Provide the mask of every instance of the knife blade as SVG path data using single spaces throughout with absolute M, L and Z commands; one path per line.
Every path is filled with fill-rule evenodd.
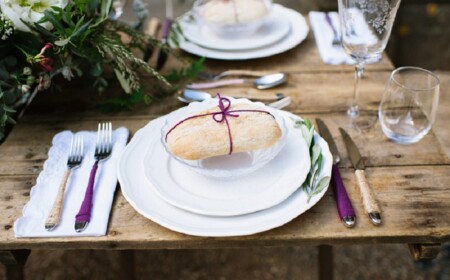
M 361 197 L 363 205 L 365 209 L 368 214 L 371 221 L 374 225 L 381 225 L 381 211 L 372 189 L 369 185 L 364 170 L 365 166 L 358 148 L 348 133 L 343 129 L 339 128 L 341 134 L 343 138 L 352 164 L 355 169 L 355 174 Z
M 164 65 L 167 59 L 167 52 L 162 49 L 168 47 L 168 36 L 170 32 L 171 24 L 172 26 L 173 9 L 172 0 L 166 0 L 166 17 L 162 25 L 162 38 L 161 40 L 162 46 L 160 49 L 159 55 L 157 59 L 156 70 L 159 71 Z
M 325 139 L 329 146 L 333 159 L 331 182 L 335 194 L 335 198 L 339 215 L 344 225 L 350 228 L 356 224 L 356 215 L 353 207 L 351 202 L 349 198 L 340 173 L 339 169 L 337 165 L 340 161 L 340 156 L 337 147 L 333 138 L 328 128 L 324 122 L 320 119 L 315 119 L 321 136 Z

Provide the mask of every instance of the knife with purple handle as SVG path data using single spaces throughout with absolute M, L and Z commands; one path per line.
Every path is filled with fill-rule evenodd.
M 167 59 L 167 52 L 164 50 L 162 48 L 166 48 L 169 46 L 168 41 L 168 37 L 170 32 L 171 24 L 172 26 L 173 11 L 173 7 L 172 0 L 166 0 L 166 17 L 162 25 L 162 38 L 161 40 L 162 46 L 160 50 L 157 60 L 156 68 L 155 69 L 159 71 L 164 65 Z
M 335 198 L 339 215 L 345 226 L 350 228 L 355 226 L 356 221 L 356 216 L 355 212 L 344 185 L 341 176 L 339 169 L 337 165 L 340 161 L 340 156 L 333 138 L 328 128 L 325 124 L 321 119 L 315 119 L 321 136 L 325 139 L 328 144 L 333 157 L 332 173 L 331 182 L 335 194 Z

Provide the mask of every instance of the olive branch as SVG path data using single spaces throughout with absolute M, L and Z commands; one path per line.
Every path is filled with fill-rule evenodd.
M 311 163 L 310 170 L 305 181 L 302 185 L 303 190 L 305 191 L 308 197 L 307 202 L 309 203 L 310 199 L 314 196 L 320 193 L 329 185 L 331 177 L 330 176 L 326 176 L 319 178 L 322 168 L 323 158 L 320 145 L 315 141 L 314 136 L 314 127 L 308 118 L 303 120 L 294 120 L 295 123 L 294 128 L 300 128 L 304 139 L 308 147 L 309 154 L 311 159 Z

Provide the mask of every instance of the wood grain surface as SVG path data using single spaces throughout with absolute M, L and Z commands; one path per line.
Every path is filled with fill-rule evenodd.
M 223 94 L 236 92 L 265 95 L 281 92 L 294 100 L 286 110 L 313 120 L 318 117 L 325 121 L 335 139 L 342 158 L 340 169 L 358 218 L 356 227 L 352 229 L 344 227 L 338 216 L 331 188 L 317 205 L 291 222 L 279 228 L 255 235 L 225 238 L 202 238 L 180 234 L 164 228 L 137 213 L 122 195 L 119 187 L 115 196 L 107 236 L 101 237 L 15 239 L 12 225 L 21 216 L 23 207 L 30 200 L 30 190 L 43 166 L 54 135 L 63 130 L 95 130 L 99 121 L 110 120 L 115 127 L 124 126 L 130 130 L 132 136 L 152 119 L 184 106 L 172 96 L 152 105 L 139 105 L 131 110 L 113 114 L 102 114 L 91 105 L 104 98 L 90 90 L 74 86 L 58 94 L 47 92 L 40 94 L 0 148 L 0 249 L 155 249 L 202 248 L 353 243 L 437 243 L 450 241 L 450 161 L 448 155 L 450 129 L 448 125 L 450 102 L 450 72 L 440 72 L 442 87 L 438 120 L 433 131 L 418 143 L 406 146 L 394 144 L 384 136 L 378 123 L 371 129 L 362 133 L 352 130 L 345 113 L 352 95 L 353 83 L 353 70 L 351 66 L 330 66 L 322 63 L 316 49 L 314 40 L 310 35 L 304 43 L 288 52 L 270 58 L 240 62 L 227 62 L 209 60 L 205 63 L 208 71 L 217 72 L 232 68 L 263 71 L 286 71 L 289 75 L 288 84 L 266 91 L 260 91 L 247 87 L 229 87 L 216 90 Z M 350 164 L 343 141 L 338 131 L 339 127 L 346 128 L 360 149 L 366 161 L 366 175 L 383 211 L 383 223 L 379 228 L 371 224 L 360 201 L 353 169 Z M 375 115 L 389 75 L 393 67 L 389 59 L 385 57 L 381 63 L 369 66 L 361 83 L 361 108 Z M 110 90 L 118 92 L 117 85 Z M 177 65 L 172 60 L 169 65 Z

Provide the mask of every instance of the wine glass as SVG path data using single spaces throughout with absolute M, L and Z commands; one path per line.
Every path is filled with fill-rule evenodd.
M 369 127 L 375 123 L 376 119 L 367 119 L 367 116 L 360 116 L 360 112 L 358 106 L 359 99 L 360 81 L 364 71 L 364 66 L 367 61 L 379 59 L 386 46 L 400 2 L 400 0 L 338 0 L 339 16 L 341 25 L 342 43 L 344 49 L 355 61 L 355 77 L 354 96 L 351 106 L 346 113 L 359 128 L 365 128 Z

